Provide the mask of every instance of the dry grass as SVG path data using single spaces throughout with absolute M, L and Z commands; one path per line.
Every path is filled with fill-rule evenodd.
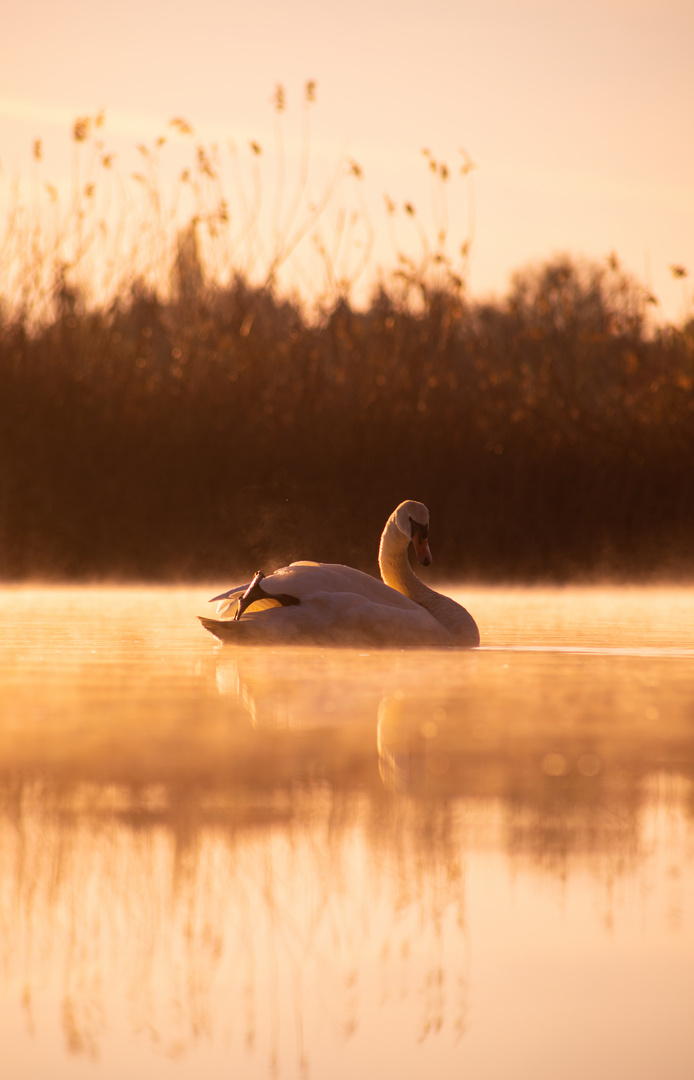
M 447 167 L 426 154 L 438 210 L 432 241 L 411 206 L 393 214 L 393 229 L 410 224 L 418 238 L 414 256 L 399 249 L 398 268 L 378 285 L 364 311 L 350 301 L 354 284 L 368 271 L 372 226 L 359 208 L 360 166 L 348 161 L 313 199 L 306 126 L 299 172 L 289 179 L 279 172 L 275 194 L 264 200 L 258 146 L 248 147 L 249 173 L 231 182 L 239 212 L 231 212 L 215 150 L 192 142 L 194 162 L 167 202 L 162 193 L 156 156 L 165 144 L 142 149 L 143 172 L 128 184 L 115 173 L 96 118 L 75 123 L 75 184 L 69 207 L 44 188 L 30 213 L 16 200 L 5 229 L 0 318 L 0 572 L 2 576 L 182 578 L 242 573 L 296 557 L 328 559 L 374 568 L 377 537 L 387 514 L 402 497 L 422 498 L 432 508 L 438 565 L 444 573 L 490 579 L 559 579 L 612 572 L 624 577 L 693 572 L 694 321 L 655 330 L 648 321 L 649 296 L 623 274 L 614 256 L 601 266 L 561 257 L 517 276 L 507 296 L 496 304 L 475 304 L 464 288 L 471 236 L 464 237 L 454 260 L 446 225 Z M 282 268 L 308 251 L 321 269 L 310 296 L 287 299 L 280 289 Z M 189 125 L 177 118 L 170 130 L 193 139 Z M 344 190 L 356 192 L 355 210 L 343 210 Z M 307 119 L 316 88 L 308 84 L 303 114 Z M 278 92 L 275 103 L 280 124 L 285 102 Z M 463 159 L 462 182 L 469 182 L 470 162 Z

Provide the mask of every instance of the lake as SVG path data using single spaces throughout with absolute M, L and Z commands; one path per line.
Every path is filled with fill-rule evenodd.
M 694 1067 L 694 587 L 450 590 L 477 618 L 483 639 L 480 650 L 241 649 L 217 644 L 195 619 L 224 581 L 207 588 L 5 587 L 0 590 L 0 1035 L 6 1080 L 145 1077 L 365 1077 L 566 1080 L 692 1080 Z

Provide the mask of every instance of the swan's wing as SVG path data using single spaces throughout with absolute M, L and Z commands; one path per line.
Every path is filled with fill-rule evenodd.
M 297 605 L 276 607 L 270 610 L 247 610 L 239 620 L 214 620 L 200 617 L 203 626 L 221 640 L 240 644 L 295 644 L 365 646 L 452 645 L 453 641 L 447 631 L 424 609 L 413 603 L 405 608 L 364 598 L 356 593 L 315 592 Z
M 302 605 L 318 594 L 327 598 L 333 595 L 335 604 L 344 604 L 346 596 L 353 595 L 376 604 L 394 607 L 400 610 L 422 610 L 420 606 L 379 579 L 348 566 L 337 564 L 306 562 L 295 562 L 264 578 L 262 583 L 263 589 L 267 594 L 279 596 L 283 594 L 294 595 Z
M 221 601 L 243 593 L 248 587 L 248 582 L 245 585 L 233 587 L 227 591 L 212 598 L 210 598 L 209 602 Z
M 233 617 L 238 605 L 238 601 L 248 588 L 248 582 L 244 585 L 233 587 L 227 591 L 211 598 L 209 602 L 218 602 L 216 612 L 218 616 Z
M 323 564 L 313 561 L 298 561 L 276 571 L 269 578 L 263 574 L 263 580 L 268 581 L 277 574 L 286 575 L 290 576 L 296 571 L 302 573 L 304 568 L 320 568 L 324 566 L 333 569 L 339 569 L 349 571 L 350 568 L 339 566 L 336 564 Z M 244 593 L 249 587 L 250 582 L 239 586 L 235 586 L 224 592 L 210 599 L 209 603 L 236 598 Z M 357 574 L 361 574 L 358 570 L 353 572 Z M 297 569 L 302 567 L 302 571 Z
M 243 610 L 243 617 L 252 612 L 282 605 L 289 597 L 294 598 L 303 606 L 317 593 L 338 595 L 353 594 L 375 603 L 395 607 L 401 610 L 414 609 L 421 610 L 417 604 L 375 577 L 345 565 L 300 561 L 282 568 L 262 578 L 262 590 L 268 598 L 255 601 Z M 232 588 L 212 598 L 210 602 L 218 602 L 216 614 L 220 618 L 234 618 L 241 598 L 249 587 L 247 583 Z

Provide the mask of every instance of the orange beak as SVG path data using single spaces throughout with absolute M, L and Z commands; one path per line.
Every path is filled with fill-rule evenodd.
M 419 563 L 424 566 L 429 566 L 433 561 L 427 539 L 422 539 L 415 531 L 412 540 L 416 556 Z

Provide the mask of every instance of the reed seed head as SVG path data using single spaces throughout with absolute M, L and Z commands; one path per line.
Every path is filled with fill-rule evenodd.
M 169 126 L 174 128 L 180 134 L 186 136 L 191 136 L 194 134 L 194 130 L 190 124 L 187 121 L 180 117 L 175 117 L 169 122 Z
M 75 142 L 82 142 L 86 140 L 89 134 L 90 122 L 90 117 L 83 117 L 76 120 L 73 127 L 73 138 Z

